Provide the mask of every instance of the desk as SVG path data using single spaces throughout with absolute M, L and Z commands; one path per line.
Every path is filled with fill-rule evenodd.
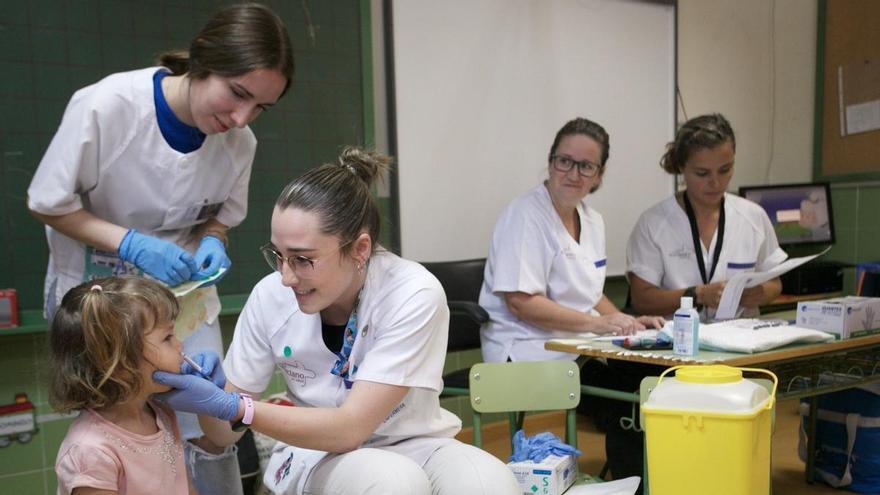
M 626 350 L 607 342 L 600 342 L 584 339 L 580 345 L 573 339 L 546 342 L 545 349 L 616 360 L 646 363 L 664 366 L 717 364 L 744 367 L 760 367 L 774 372 L 779 380 L 777 399 L 809 397 L 810 409 L 810 421 L 807 426 L 808 440 L 807 448 L 806 479 L 809 484 L 814 481 L 815 423 L 817 415 L 817 395 L 854 387 L 880 379 L 880 334 L 838 341 L 818 344 L 792 345 L 764 352 L 749 354 L 703 351 L 693 358 L 676 357 L 671 350 L 637 351 Z M 819 375 L 828 372 L 846 376 L 847 380 L 819 384 Z M 609 394 L 599 394 L 608 397 L 622 392 L 608 390 Z
M 546 349 L 597 357 L 665 366 L 719 364 L 742 367 L 760 367 L 774 372 L 779 379 L 778 397 L 784 399 L 812 396 L 848 388 L 880 379 L 880 334 L 818 344 L 793 345 L 753 354 L 707 351 L 702 351 L 694 358 L 685 358 L 674 355 L 672 350 L 636 351 L 625 350 L 608 342 L 585 341 L 581 345 L 574 344 L 572 339 L 562 342 L 551 340 L 544 345 Z M 830 372 L 853 376 L 851 382 L 822 385 L 817 385 L 819 374 Z

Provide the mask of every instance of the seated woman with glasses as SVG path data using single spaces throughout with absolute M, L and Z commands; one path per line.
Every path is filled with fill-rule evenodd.
M 546 340 L 586 332 L 627 335 L 648 327 L 659 328 L 664 322 L 662 318 L 650 316 L 635 317 L 622 313 L 603 293 L 606 266 L 604 222 L 601 215 L 586 204 L 585 198 L 599 188 L 609 155 L 609 136 L 601 125 L 583 118 L 576 118 L 563 126 L 557 133 L 548 157 L 548 179 L 509 204 L 502 213 L 493 232 L 479 303 L 490 313 L 490 321 L 481 331 L 483 359 L 488 362 L 559 359 L 575 359 L 576 355 L 543 349 Z
M 379 236 L 379 212 L 370 192 L 370 185 L 391 160 L 386 156 L 348 147 L 336 163 L 314 168 L 286 186 L 277 201 L 271 218 L 271 240 L 260 250 L 274 272 L 261 280 L 253 290 L 241 314 L 221 371 L 214 365 L 183 375 L 155 372 L 154 379 L 177 389 L 161 397 L 175 409 L 199 413 L 208 438 L 221 445 L 233 444 L 248 427 L 279 440 L 265 473 L 264 482 L 274 493 L 513 494 L 521 492 L 511 471 L 494 456 L 452 438 L 461 429 L 461 421 L 439 405 L 450 318 L 442 285 L 424 268 L 384 250 L 376 243 Z M 279 369 L 295 408 L 252 400 L 265 390 Z M 225 391 L 214 384 L 225 381 Z

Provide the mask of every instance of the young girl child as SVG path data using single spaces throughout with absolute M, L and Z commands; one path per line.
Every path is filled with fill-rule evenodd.
M 50 401 L 55 409 L 62 412 L 81 410 L 81 414 L 72 424 L 59 450 L 55 466 L 59 494 L 141 494 L 158 493 L 185 494 L 191 491 L 187 479 L 181 438 L 173 410 L 151 399 L 151 394 L 168 391 L 169 387 L 155 383 L 150 376 L 157 370 L 179 373 L 183 362 L 181 342 L 173 335 L 173 323 L 179 310 L 173 294 L 159 284 L 143 277 L 114 277 L 93 280 L 73 288 L 64 297 L 52 322 L 50 340 L 53 363 L 51 371 Z

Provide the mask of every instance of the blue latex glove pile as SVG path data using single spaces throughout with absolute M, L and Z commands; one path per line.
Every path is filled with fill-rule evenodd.
M 186 362 L 181 367 L 181 374 L 177 374 L 160 371 L 153 372 L 153 379 L 158 383 L 174 387 L 171 391 L 154 396 L 175 410 L 215 417 L 222 420 L 229 420 L 235 417 L 238 412 L 240 398 L 238 392 L 227 392 L 223 390 L 226 381 L 220 363 L 219 357 L 213 352 L 195 354 L 192 358 L 203 369 L 201 374 Z
M 571 455 L 580 456 L 581 452 L 577 449 L 569 445 L 564 443 L 556 436 L 549 432 L 545 432 L 537 434 L 531 437 L 526 437 L 523 430 L 518 430 L 513 437 L 513 454 L 509 457 L 509 461 L 514 462 L 529 460 L 536 462 L 540 462 L 550 455 L 564 456 Z
M 204 236 L 194 256 L 174 243 L 139 233 L 134 229 L 130 229 L 123 238 L 118 248 L 120 258 L 135 265 L 146 273 L 172 287 L 176 286 L 186 281 L 204 279 L 214 274 L 222 267 L 228 269 L 231 264 L 222 241 L 212 236 Z M 206 285 L 216 284 L 221 277 Z

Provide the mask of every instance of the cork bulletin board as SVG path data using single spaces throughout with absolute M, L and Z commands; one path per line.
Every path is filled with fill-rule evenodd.
M 814 178 L 818 180 L 843 181 L 880 179 L 880 2 L 873 0 L 819 0 L 817 48 L 816 119 L 814 158 Z

